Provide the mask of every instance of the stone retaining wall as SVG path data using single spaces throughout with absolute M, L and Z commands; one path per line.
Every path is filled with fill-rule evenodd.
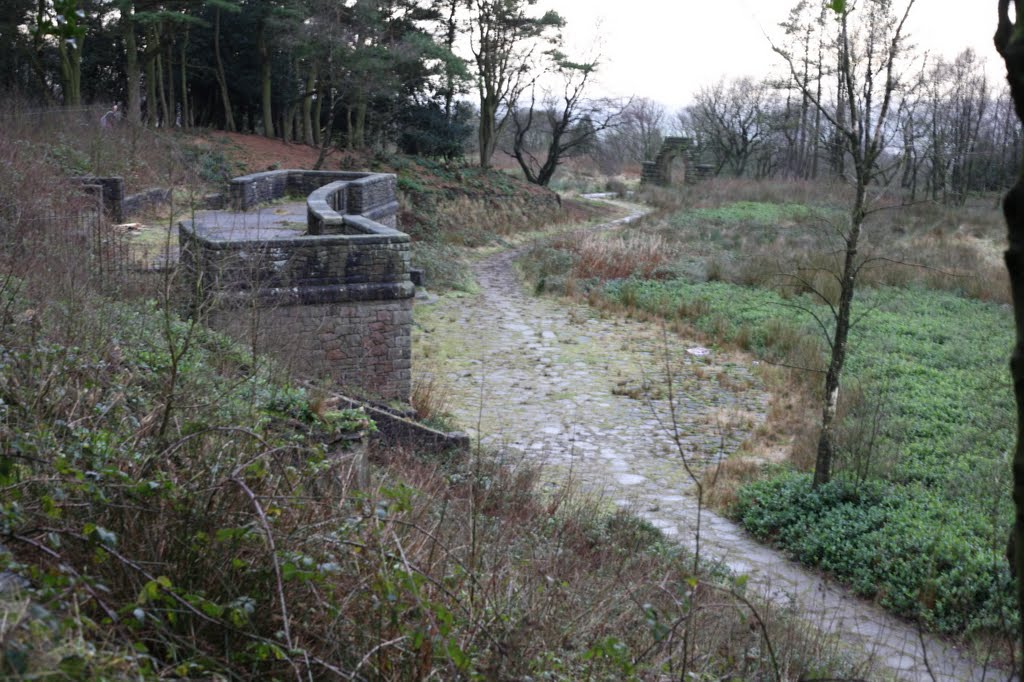
M 307 202 L 309 221 L 306 235 L 261 237 L 258 230 L 206 224 L 199 220 L 179 224 L 180 262 L 190 312 L 263 352 L 272 354 L 300 375 L 318 380 L 326 378 L 354 394 L 388 400 L 408 401 L 411 393 L 411 337 L 413 284 L 410 278 L 410 238 L 393 227 L 367 217 L 388 212 L 395 201 L 395 176 L 345 173 L 345 178 L 315 189 Z M 232 197 L 251 195 L 249 188 L 258 196 L 269 186 L 289 177 L 314 184 L 327 176 L 300 171 L 278 171 L 274 177 L 262 177 L 232 185 Z M 394 213 L 384 216 L 394 222 Z
M 296 375 L 316 381 L 327 380 L 346 394 L 408 401 L 411 393 L 411 335 L 413 298 L 408 297 L 387 301 L 377 300 L 311 304 L 216 308 L 206 316 L 207 324 L 235 338 L 254 345 L 258 351 L 274 357 Z
M 168 188 L 161 188 L 157 187 L 132 195 L 123 198 L 121 206 L 122 219 L 125 219 L 130 216 L 140 213 L 157 205 L 168 203 L 171 198 L 172 190 Z

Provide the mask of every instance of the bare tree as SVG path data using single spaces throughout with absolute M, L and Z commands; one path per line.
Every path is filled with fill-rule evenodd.
M 838 87 L 836 106 L 832 106 L 818 91 L 816 82 L 802 72 L 798 58 L 784 48 L 773 46 L 785 61 L 799 90 L 836 130 L 844 152 L 850 159 L 854 192 L 846 224 L 839 229 L 840 244 L 838 272 L 833 274 L 840 289 L 836 302 L 812 288 L 832 314 L 831 325 L 822 324 L 831 351 L 825 379 L 821 424 L 814 475 L 814 485 L 818 486 L 830 480 L 835 447 L 834 425 L 845 362 L 857 278 L 864 264 L 859 249 L 864 222 L 869 212 L 868 187 L 882 175 L 881 159 L 890 141 L 894 120 L 898 113 L 898 94 L 903 86 L 899 71 L 905 44 L 904 25 L 915 0 L 908 0 L 902 12 L 895 12 L 890 0 L 834 0 L 829 4 L 837 16 L 838 34 L 836 43 Z
M 924 128 L 927 139 L 928 183 L 932 199 L 960 203 L 965 199 L 973 174 L 975 150 L 989 101 L 988 83 L 980 60 L 971 48 L 962 51 L 952 62 L 939 59 L 927 75 L 925 85 L 927 120 Z
M 512 115 L 513 134 L 511 154 L 515 157 L 529 182 L 543 186 L 547 186 L 558 167 L 566 158 L 587 152 L 594 144 L 602 132 L 617 124 L 625 107 L 611 100 L 587 100 L 584 95 L 588 82 L 598 66 L 597 59 L 586 62 L 574 62 L 555 51 L 553 71 L 562 79 L 561 93 L 546 93 L 539 111 L 537 107 L 535 87 L 531 89 L 530 106 L 520 107 Z M 535 153 L 536 149 L 543 154 L 540 159 Z
M 690 111 L 690 124 L 700 138 L 702 148 L 714 156 L 717 174 L 727 167 L 736 176 L 743 176 L 751 159 L 766 141 L 770 92 L 766 83 L 742 76 L 728 82 L 721 80 L 712 86 L 701 88 Z
M 787 140 L 783 153 L 782 166 L 795 177 L 806 178 L 816 177 L 822 142 L 823 118 L 820 110 L 813 105 L 808 93 L 792 80 L 781 85 L 786 90 L 786 101 L 781 111 L 782 115 L 775 127 Z M 792 55 L 802 83 L 812 85 L 815 96 L 819 101 L 823 98 L 824 80 L 827 74 L 824 59 L 828 49 L 827 22 L 829 11 L 826 3 L 801 0 L 791 10 L 788 17 L 781 25 L 788 40 L 786 51 Z
M 650 99 L 641 97 L 632 99 L 622 112 L 621 123 L 602 140 L 602 155 L 612 157 L 621 163 L 626 162 L 640 163 L 654 158 L 662 143 L 663 128 L 666 124 L 666 110 L 662 105 Z

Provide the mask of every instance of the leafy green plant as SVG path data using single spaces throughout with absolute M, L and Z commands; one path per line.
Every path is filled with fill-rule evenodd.
M 923 620 L 929 626 L 944 632 L 961 633 L 976 629 L 1012 631 L 1014 626 L 1011 578 L 1001 553 L 993 546 L 979 545 L 970 525 L 957 521 L 970 513 L 968 505 L 955 505 L 916 485 L 894 486 L 877 481 L 835 480 L 814 490 L 807 474 L 785 473 L 767 481 L 755 482 L 741 489 L 734 513 L 755 536 L 779 544 L 804 563 L 815 565 L 849 583 L 858 594 L 876 599 L 900 615 Z

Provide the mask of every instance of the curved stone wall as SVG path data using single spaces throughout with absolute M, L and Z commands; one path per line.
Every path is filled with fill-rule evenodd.
M 332 210 L 346 214 L 361 215 L 384 225 L 394 228 L 399 207 L 396 196 L 397 180 L 393 174 L 340 171 L 319 171 L 289 169 L 257 173 L 234 178 L 230 183 L 231 208 L 236 211 L 246 211 L 261 204 L 291 196 L 310 197 L 326 185 L 335 185 L 341 183 L 337 192 L 339 196 Z

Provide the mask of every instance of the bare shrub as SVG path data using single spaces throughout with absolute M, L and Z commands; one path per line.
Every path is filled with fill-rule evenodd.
M 865 384 L 861 382 L 855 382 L 841 394 L 837 414 L 838 427 L 836 436 L 837 448 L 836 474 L 850 477 L 860 482 L 870 479 L 885 478 L 897 464 L 899 453 L 893 446 L 891 426 L 887 417 L 890 410 L 890 400 L 885 386 Z

